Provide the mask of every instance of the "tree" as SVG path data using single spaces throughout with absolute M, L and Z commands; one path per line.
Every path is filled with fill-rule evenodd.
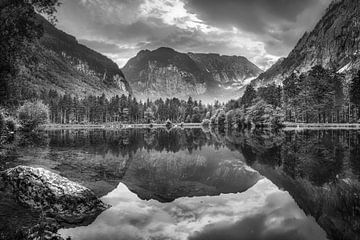
M 360 112 L 360 69 L 357 74 L 351 81 L 349 93 L 350 93 L 350 102 L 356 106 L 359 110 Z
M 47 106 L 40 101 L 36 101 L 38 102 L 27 102 L 18 109 L 18 117 L 23 129 L 27 131 L 31 131 L 37 128 L 39 125 L 47 123 L 49 118 L 49 110 L 48 106 Z
M 43 29 L 37 18 L 38 18 L 38 14 L 46 15 L 52 22 L 55 22 L 54 12 L 56 12 L 56 8 L 59 4 L 59 0 L 0 0 L 0 52 L 3 54 L 0 54 L 0 98 L 6 99 L 10 97 L 9 82 L 12 76 L 14 76 L 17 70 L 17 63 L 21 58 L 25 62 L 29 63 L 32 58 L 31 54 L 28 52 L 24 54 L 25 49 L 28 51 L 31 49 L 29 45 L 41 37 L 43 33 Z
M 244 94 L 241 99 L 241 104 L 245 106 L 246 107 L 250 106 L 251 105 L 253 100 L 257 97 L 257 95 L 256 91 L 251 84 L 247 86 Z
M 271 84 L 271 85 L 264 87 L 260 87 L 257 92 L 260 97 L 267 103 L 273 105 L 274 107 L 278 107 L 281 106 L 281 100 L 282 88 L 279 86 L 274 85 L 276 84 Z

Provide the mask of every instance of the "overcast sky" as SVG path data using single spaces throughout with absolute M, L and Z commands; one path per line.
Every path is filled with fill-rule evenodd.
M 311 30 L 322 15 L 329 4 L 329 0 L 62 0 L 62 5 L 59 9 L 57 16 L 59 21 L 57 27 L 74 36 L 83 44 L 106 55 L 115 61 L 121 67 L 140 50 L 145 49 L 152 50 L 162 46 L 170 47 L 182 52 L 193 52 L 216 53 L 228 55 L 240 55 L 246 57 L 264 70 L 280 57 L 287 56 L 298 40 L 306 30 Z

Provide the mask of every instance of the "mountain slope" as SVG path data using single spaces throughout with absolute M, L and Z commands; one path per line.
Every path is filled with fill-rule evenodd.
M 57 29 L 41 16 L 37 17 L 43 26 L 44 30 L 44 34 L 38 43 L 33 44 L 27 51 L 38 62 L 34 66 L 23 61 L 19 63 L 21 65 L 19 73 L 13 83 L 14 87 L 20 89 L 19 92 L 23 92 L 25 89 L 33 94 L 39 95 L 42 91 L 55 90 L 63 94 L 67 93 L 78 97 L 82 97 L 90 95 L 102 95 L 104 92 L 107 97 L 116 95 L 127 94 L 131 94 L 131 89 L 122 72 L 119 68 L 113 61 L 97 52 L 90 49 L 78 43 L 74 37 L 63 32 Z M 22 94 L 20 98 L 27 99 L 28 97 Z
M 321 65 L 325 68 L 337 71 L 350 73 L 354 70 L 360 68 L 360 6 L 359 1 L 349 0 L 336 0 L 331 3 L 325 14 L 310 33 L 306 32 L 289 55 L 283 61 L 259 76 L 254 83 L 257 85 L 265 85 L 272 82 L 280 83 L 288 76 L 295 71 L 301 73 L 309 70 L 316 65 Z
M 244 57 L 228 56 L 221 56 L 217 54 L 211 54 L 181 53 L 169 48 L 162 47 L 153 51 L 145 50 L 140 51 L 134 58 L 130 59 L 123 69 L 122 69 L 137 97 L 142 98 L 174 97 L 185 98 L 190 96 L 202 99 L 213 99 L 215 97 L 222 98 L 227 97 L 231 98 L 231 94 L 238 94 L 238 88 L 241 87 L 246 79 L 255 77 L 262 71 Z
M 188 54 L 195 62 L 212 75 L 213 79 L 221 84 L 230 86 L 233 85 L 241 85 L 248 80 L 257 77 L 263 71 L 244 57 L 240 56 L 221 56 L 218 54 L 188 53 Z

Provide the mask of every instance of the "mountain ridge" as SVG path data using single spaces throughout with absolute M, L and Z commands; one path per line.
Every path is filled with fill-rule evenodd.
M 43 16 L 37 15 L 37 22 L 43 26 L 43 36 L 37 41 L 28 45 L 24 54 L 31 57 L 36 64 L 29 62 L 26 57 L 19 60 L 18 65 L 19 72 L 9 84 L 11 93 L 11 101 L 26 100 L 37 98 L 50 90 L 54 90 L 60 94 L 68 94 L 78 98 L 83 98 L 90 95 L 97 96 L 104 94 L 109 98 L 116 95 L 128 95 L 133 93 L 121 70 L 112 60 L 101 54 L 79 43 L 75 37 L 60 30 L 46 20 Z
M 239 95 L 238 91 L 244 81 L 250 78 L 255 78 L 262 70 L 242 56 L 229 56 L 212 53 L 183 53 L 167 47 L 161 47 L 152 51 L 147 49 L 139 51 L 136 56 L 130 59 L 122 69 L 136 95 L 141 98 L 147 97 L 151 98 L 166 97 L 173 97 L 186 98 L 190 96 L 197 98 L 208 98 L 217 97 L 222 98 L 228 95 Z
M 285 59 L 262 74 L 253 82 L 254 85 L 259 86 L 271 83 L 281 84 L 283 80 L 294 72 L 299 73 L 306 72 L 316 65 L 320 65 L 327 69 L 330 69 L 336 72 L 344 72 L 348 74 L 353 74 L 355 70 L 360 67 L 360 6 L 357 1 L 347 0 L 336 0 L 331 3 L 320 20 L 310 32 L 305 32 L 294 48 Z

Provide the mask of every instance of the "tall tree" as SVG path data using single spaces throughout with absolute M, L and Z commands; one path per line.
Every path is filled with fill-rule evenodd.
M 256 91 L 252 85 L 251 84 L 247 86 L 244 94 L 241 99 L 241 104 L 245 106 L 246 107 L 250 106 L 255 98 L 257 97 L 257 95 Z
M 54 13 L 56 12 L 56 8 L 59 4 L 59 0 L 0 0 L 0 53 L 0 98 L 7 99 L 10 93 L 9 82 L 12 76 L 14 76 L 17 70 L 17 60 L 27 57 L 26 62 L 30 62 L 31 56 L 29 52 L 23 54 L 25 49 L 30 50 L 27 46 L 41 37 L 43 33 L 43 29 L 37 20 L 37 13 L 47 15 L 50 20 L 55 21 Z
M 355 105 L 358 109 L 360 112 L 360 70 L 359 70 L 356 76 L 351 80 L 350 89 L 350 99 L 351 103 Z

